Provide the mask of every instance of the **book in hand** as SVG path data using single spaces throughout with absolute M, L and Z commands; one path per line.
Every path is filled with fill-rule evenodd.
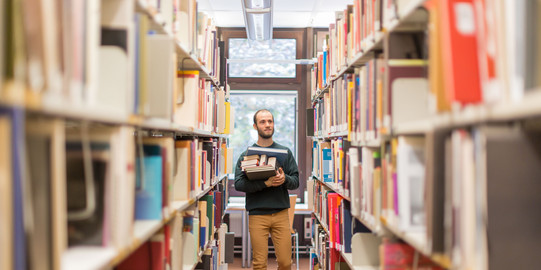
M 277 171 L 278 165 L 276 157 L 270 157 L 266 161 L 266 157 L 262 157 L 258 166 L 254 166 L 242 167 L 246 175 L 249 180 L 266 180 L 271 177 L 276 175 Z M 261 161 L 265 158 L 266 162 Z
M 286 149 L 269 148 L 252 146 L 248 148 L 246 152 L 246 156 L 258 155 L 259 156 L 264 155 L 268 158 L 272 157 L 276 157 L 278 164 L 282 165 L 286 163 L 286 161 L 288 154 L 288 150 Z

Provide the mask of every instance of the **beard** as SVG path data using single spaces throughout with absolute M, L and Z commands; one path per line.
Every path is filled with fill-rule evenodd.
M 269 135 L 267 131 L 267 133 L 266 134 L 264 129 L 257 128 L 258 134 L 258 135 L 264 139 L 268 139 L 272 137 L 274 133 L 274 129 L 273 128 L 270 133 Z

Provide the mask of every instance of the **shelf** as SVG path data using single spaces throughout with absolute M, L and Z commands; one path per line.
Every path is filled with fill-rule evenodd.
M 361 217 L 353 217 L 356 218 L 358 220 L 373 233 L 380 236 L 383 235 L 383 232 L 381 228 L 381 225 L 375 225 L 370 222 L 367 220 Z M 363 215 L 363 213 L 360 214 Z
M 353 262 L 352 255 L 351 253 L 345 253 L 340 250 L 340 253 L 345 262 L 346 262 L 351 269 L 358 270 L 375 270 L 379 269 L 378 267 L 370 266 L 353 266 Z M 316 218 L 318 222 L 323 228 L 327 234 L 330 234 L 326 224 L 321 221 L 319 217 L 315 212 L 314 215 Z
M 344 196 L 344 191 L 339 189 L 340 188 L 335 187 L 331 184 L 330 183 L 321 181 L 320 179 L 314 176 L 312 176 L 313 178 L 321 183 L 339 195 L 344 199 L 348 201 L 351 201 L 350 197 L 345 195 Z
M 375 52 L 382 49 L 385 32 L 402 31 L 424 30 L 426 28 L 426 24 L 428 20 L 428 14 L 426 11 L 418 9 L 420 7 L 424 4 L 426 0 L 413 0 L 408 2 L 408 6 L 402 10 L 402 14 L 398 14 L 401 19 L 396 19 L 394 20 L 384 27 L 383 31 L 377 32 L 372 36 L 367 38 L 361 42 L 361 51 L 347 61 L 347 65 L 342 67 L 336 74 L 330 74 L 329 82 L 333 82 L 339 78 L 345 73 L 354 71 L 354 68 L 362 65 L 374 58 Z M 316 99 L 321 98 L 322 93 L 318 93 L 312 100 L 312 105 Z M 324 87 L 328 88 L 330 83 L 329 83 Z
M 330 85 L 328 84 L 321 89 L 319 89 L 315 92 L 317 93 L 312 97 L 312 105 L 315 105 L 316 101 L 322 98 L 323 98 L 324 94 L 329 92 Z
M 318 222 L 323 228 L 328 235 L 329 233 L 330 235 L 329 230 L 326 223 L 323 223 L 320 218 L 318 214 L 314 212 L 314 216 L 315 216 Z
M 325 131 L 318 131 L 318 135 L 317 136 L 313 136 L 313 138 L 326 140 L 327 139 L 335 138 L 340 137 L 347 137 L 348 135 L 348 131 L 342 131 L 330 132 L 328 133 Z M 322 134 L 326 133 L 325 135 Z
M 425 256 L 430 258 L 434 262 L 446 269 L 450 269 L 452 265 L 450 259 L 446 256 L 442 254 L 431 254 L 428 250 L 426 243 L 426 232 L 405 232 L 397 228 L 397 226 L 390 220 L 384 217 L 381 217 L 382 224 L 386 227 L 385 228 L 397 237 L 401 239 L 408 244 L 421 253 Z
M 353 266 L 353 257 L 352 253 L 345 253 L 341 252 L 341 254 L 345 261 L 352 270 L 378 270 L 381 269 L 377 266 Z
M 205 195 L 211 190 L 219 183 L 224 179 L 228 178 L 227 177 L 227 174 L 224 175 L 217 179 L 217 181 L 210 186 L 206 188 L 198 194 L 194 200 L 198 200 Z
M 392 131 L 394 135 L 408 135 L 423 134 L 429 131 L 433 125 L 431 119 L 425 119 L 427 120 L 422 120 L 405 123 L 400 124 L 393 127 Z
M 533 117 L 537 117 L 541 116 L 541 89 L 533 89 L 531 93 L 525 94 L 521 101 L 517 102 L 509 102 L 505 104 L 498 104 L 492 107 L 491 114 L 492 120 L 499 121 L 507 121 L 521 118 L 521 119 Z
M 178 135 L 183 135 L 207 137 L 215 137 L 226 138 L 230 134 L 221 134 L 204 130 L 196 129 L 170 122 L 169 120 L 157 118 L 145 118 L 141 116 L 134 115 L 130 116 L 122 116 L 117 112 L 96 106 L 92 107 L 76 106 L 72 104 L 65 104 L 62 102 L 49 102 L 44 100 L 42 104 L 38 105 L 22 104 L 12 104 L 0 101 L 0 107 L 4 107 L 19 108 L 26 111 L 27 114 L 38 114 L 46 116 L 55 117 L 75 121 L 86 121 L 109 125 L 119 125 L 132 126 L 144 130 L 150 130 L 172 132 Z
M 393 128 L 392 132 L 399 135 L 404 134 L 423 134 L 433 129 L 449 129 L 460 128 L 475 125 L 497 122 L 503 122 L 518 121 L 530 118 L 541 117 L 541 89 L 537 89 L 527 95 L 522 100 L 515 102 L 503 102 L 495 104 L 488 104 L 470 105 L 453 112 L 447 112 L 432 116 L 428 119 L 411 122 L 398 125 Z
M 377 148 L 381 147 L 382 143 L 385 139 L 383 139 L 379 138 L 381 139 L 362 141 L 352 141 L 351 144 L 352 146 L 363 147 Z
M 182 70 L 200 70 L 200 78 L 204 78 L 208 80 L 208 81 L 212 81 L 215 86 L 219 86 L 219 81 L 214 77 L 210 75 L 210 73 L 205 66 L 202 65 L 194 54 L 190 52 L 185 48 L 177 41 L 175 44 L 176 49 L 177 57 L 179 61 L 179 65 Z M 163 26 L 165 22 L 162 16 L 152 7 L 150 7 L 147 1 L 141 0 L 136 0 L 136 11 L 144 13 L 148 15 L 151 19 L 151 29 L 155 31 L 160 34 L 168 35 L 173 37 L 173 34 L 166 30 Z
M 77 247 L 69 248 L 63 253 L 62 258 L 62 264 L 61 269 L 64 270 L 87 270 L 104 269 L 108 268 L 110 262 L 115 256 L 117 252 L 114 248 L 110 248 L 96 247 L 86 246 L 84 247 Z
M 62 261 L 62 269 L 93 270 L 107 268 L 112 268 L 117 265 L 125 259 L 160 230 L 163 226 L 171 221 L 177 212 L 181 212 L 185 210 L 218 184 L 222 180 L 227 178 L 227 175 L 223 175 L 211 186 L 200 192 L 196 197 L 189 200 L 171 202 L 170 211 L 165 210 L 166 214 L 162 220 L 136 220 L 134 223 L 132 243 L 127 246 L 118 250 L 111 247 L 80 247 L 70 248 L 63 254 Z

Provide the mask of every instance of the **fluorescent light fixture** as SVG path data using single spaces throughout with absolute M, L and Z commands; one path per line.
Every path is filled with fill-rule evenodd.
M 248 40 L 272 40 L 272 0 L 241 0 L 242 4 L 243 11 L 247 35 Z

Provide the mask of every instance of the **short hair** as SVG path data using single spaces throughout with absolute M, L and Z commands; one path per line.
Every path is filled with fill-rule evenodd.
M 257 111 L 256 112 L 253 117 L 253 120 L 254 124 L 258 125 L 257 124 L 257 115 L 261 112 L 265 111 L 270 113 L 272 117 L 273 121 L 274 120 L 274 116 L 273 116 L 272 112 L 271 112 L 267 109 L 261 109 Z

